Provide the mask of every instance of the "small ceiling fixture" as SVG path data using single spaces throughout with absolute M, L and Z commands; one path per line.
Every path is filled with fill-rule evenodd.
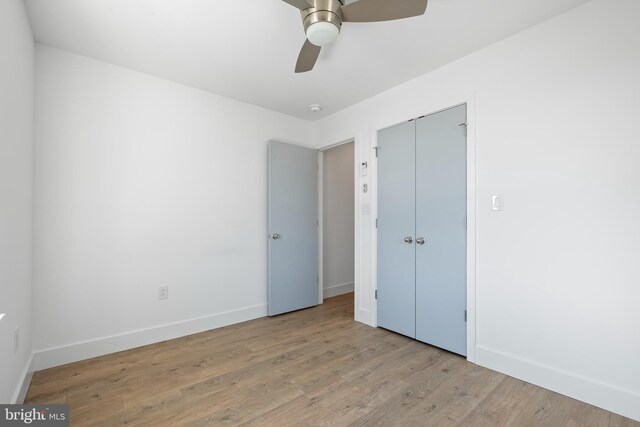
M 316 113 L 322 111 L 322 106 L 318 104 L 313 104 L 309 106 L 309 110 L 314 113 Z

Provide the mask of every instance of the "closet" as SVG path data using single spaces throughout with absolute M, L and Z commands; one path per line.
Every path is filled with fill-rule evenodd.
M 378 134 L 378 204 L 377 305 L 378 326 L 462 355 L 466 355 L 466 214 L 467 206 L 466 106 L 462 105 L 382 130 Z

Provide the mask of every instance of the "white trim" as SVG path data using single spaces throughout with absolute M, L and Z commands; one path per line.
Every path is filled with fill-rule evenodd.
M 355 143 L 354 138 L 348 138 L 340 142 L 327 145 L 323 146 L 320 148 L 318 148 L 318 151 L 321 152 L 321 153 L 332 149 L 346 144 Z
M 126 350 L 177 338 L 226 326 L 267 316 L 267 303 L 192 319 L 129 332 L 41 350 L 34 352 L 34 363 L 35 371 Z
M 476 324 L 476 282 L 477 270 L 476 263 L 477 257 L 476 253 L 477 237 L 476 229 L 477 219 L 477 157 L 476 153 L 477 145 L 477 92 L 468 96 L 466 101 L 467 109 L 467 360 L 475 364 L 477 357 Z
M 323 250 L 324 248 L 324 153 L 322 150 L 318 150 L 318 181 L 317 185 L 318 211 L 318 225 L 317 229 L 318 235 L 317 239 L 318 243 L 318 300 L 319 304 L 323 304 L 324 299 L 323 290 L 324 276 L 323 272 L 324 254 Z
M 376 153 L 378 131 L 373 128 L 369 128 L 368 131 L 370 135 L 370 147 L 369 147 L 371 159 L 370 164 L 370 198 L 372 218 L 370 224 L 370 269 L 369 273 L 371 286 L 368 305 L 371 308 L 364 313 L 362 317 L 367 319 L 366 323 L 377 328 L 377 301 L 376 297 L 377 287 L 377 229 L 378 207 L 378 159 Z
M 354 291 L 354 282 L 347 283 L 334 285 L 324 288 L 324 299 L 329 298 L 340 295 L 352 292 Z
M 360 170 L 359 166 L 363 160 L 371 164 L 370 159 L 362 156 L 363 142 L 362 133 L 354 133 L 352 139 L 354 146 L 354 244 L 354 320 L 370 325 L 368 311 L 362 304 L 363 298 L 363 287 L 361 270 L 362 268 L 361 245 L 361 230 L 363 222 L 363 217 L 361 213 L 361 205 L 369 200 L 363 194 L 360 190 L 361 185 L 367 183 L 370 187 L 371 171 L 369 168 L 367 178 L 360 177 Z M 370 198 L 370 191 L 366 196 Z
M 35 354 L 31 353 L 28 358 L 22 373 L 18 382 L 12 398 L 11 403 L 16 404 L 20 404 L 24 403 L 33 375 L 34 369 L 34 355 Z
M 495 370 L 533 384 L 559 393 L 624 416 L 640 421 L 640 394 L 636 392 L 571 373 L 567 371 L 482 346 L 477 346 L 477 364 Z

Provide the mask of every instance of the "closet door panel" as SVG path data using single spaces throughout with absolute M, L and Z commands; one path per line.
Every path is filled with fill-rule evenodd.
M 415 157 L 415 120 L 378 132 L 378 224 L 377 263 L 378 267 L 377 284 L 378 297 L 377 316 L 379 326 L 410 337 L 415 338 Z
M 466 229 L 465 225 L 466 209 L 466 128 L 460 125 L 466 122 L 466 106 L 461 106 L 416 120 L 416 238 L 425 240 L 423 244 L 418 240 L 416 246 L 416 339 L 462 355 L 466 355 Z

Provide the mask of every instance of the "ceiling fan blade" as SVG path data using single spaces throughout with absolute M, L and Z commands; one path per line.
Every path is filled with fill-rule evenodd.
M 428 0 L 360 0 L 356 2 L 346 5 L 342 7 L 343 19 L 344 22 L 374 22 L 394 20 L 418 16 L 423 15 L 426 11 Z
M 301 10 L 305 10 L 310 8 L 314 6 L 305 0 L 282 0 L 285 2 Z
M 320 53 L 321 47 L 317 46 L 306 40 L 306 41 L 302 48 L 297 61 L 295 72 L 300 73 L 311 71 L 314 67 Z

